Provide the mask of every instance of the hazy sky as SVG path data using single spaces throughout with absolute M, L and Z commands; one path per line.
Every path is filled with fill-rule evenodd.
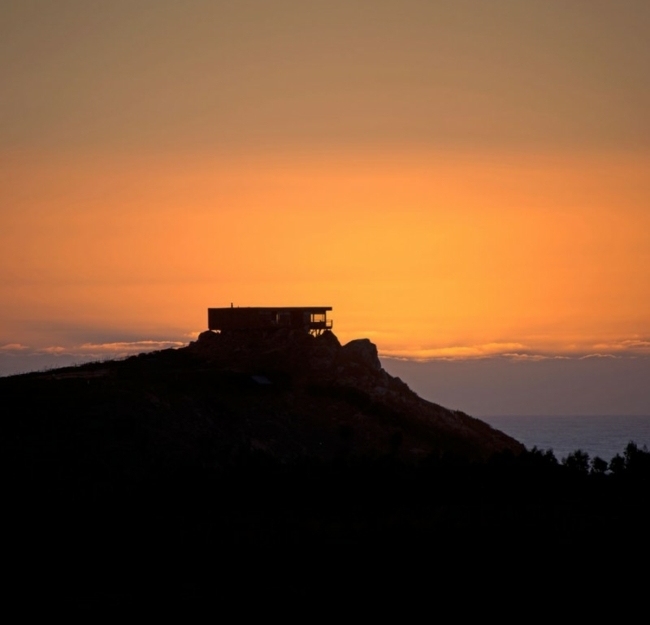
M 503 380 L 522 374 L 532 390 L 542 388 L 546 369 L 555 371 L 558 388 L 580 378 L 616 397 L 617 377 L 597 374 L 594 356 L 626 361 L 620 370 L 646 371 L 650 348 L 650 4 L 646 1 L 425 1 L 321 2 L 19 1 L 0 4 L 0 362 L 0 374 L 82 358 L 101 357 L 184 343 L 206 327 L 206 307 L 229 305 L 331 305 L 338 338 L 370 337 L 385 357 L 410 358 L 412 380 L 429 376 L 467 374 L 467 392 L 454 407 L 484 414 L 520 410 L 505 385 L 485 394 L 488 372 L 503 371 Z M 629 391 L 626 412 L 650 412 L 650 393 L 640 372 L 637 391 Z M 540 413 L 570 410 L 560 401 L 553 405 L 536 400 Z

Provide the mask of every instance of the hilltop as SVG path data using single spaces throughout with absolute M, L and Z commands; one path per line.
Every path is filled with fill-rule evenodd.
M 13 406 L 5 427 L 12 443 L 8 452 L 18 462 L 49 463 L 65 457 L 68 464 L 77 462 L 101 468 L 101 472 L 129 476 L 143 476 L 165 467 L 234 465 L 258 454 L 286 463 L 310 459 L 330 461 L 354 457 L 392 456 L 405 461 L 450 457 L 478 462 L 506 449 L 518 454 L 524 446 L 477 419 L 421 399 L 401 379 L 390 376 L 381 366 L 375 345 L 365 338 L 342 345 L 331 331 L 318 336 L 288 329 L 267 333 L 204 333 L 186 347 L 143 354 L 120 361 L 102 362 L 0 379 L 0 391 L 8 405 Z

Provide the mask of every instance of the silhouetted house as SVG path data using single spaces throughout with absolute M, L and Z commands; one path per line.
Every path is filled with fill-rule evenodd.
M 208 308 L 208 329 L 215 331 L 240 331 L 269 330 L 281 328 L 299 329 L 314 334 L 319 334 L 332 328 L 333 322 L 327 319 L 327 312 L 333 309 L 329 307 L 248 307 L 238 308 L 232 307 L 226 308 Z

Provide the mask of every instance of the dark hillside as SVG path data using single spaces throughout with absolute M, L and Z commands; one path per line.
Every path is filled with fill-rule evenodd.
M 318 337 L 295 331 L 282 331 L 267 335 L 203 333 L 198 341 L 182 349 L 145 354 L 122 361 L 93 364 L 1 379 L 0 388 L 5 404 L 12 407 L 4 421 L 5 441 L 12 441 L 6 451 L 17 464 L 77 463 L 104 472 L 133 477 L 154 474 L 162 467 L 218 466 L 235 463 L 257 451 L 284 463 L 307 459 L 331 460 L 345 456 L 370 456 L 392 455 L 407 461 L 452 455 L 471 460 L 484 460 L 497 451 L 522 451 L 522 445 L 478 420 L 420 399 L 399 379 L 391 377 L 381 368 L 375 345 L 364 339 L 342 346 L 331 332 Z
M 5 465 L 6 568 L 12 572 L 9 596 L 93 607 L 144 605 L 148 611 L 165 610 L 170 602 L 186 607 L 202 601 L 217 611 L 222 604 L 293 606 L 299 597 L 314 606 L 372 602 L 377 609 L 386 601 L 445 596 L 473 581 L 484 585 L 494 579 L 519 589 L 568 555 L 581 565 L 581 576 L 594 584 L 602 569 L 587 565 L 593 555 L 599 559 L 637 553 L 649 522 L 650 454 L 633 446 L 608 469 L 577 454 L 562 465 L 551 454 L 530 450 L 476 419 L 422 400 L 381 368 L 375 346 L 365 339 L 341 346 L 335 336 L 282 332 L 263 336 L 206 333 L 186 348 L 141 355 L 127 359 L 0 379 L 3 404 L 1 450 Z

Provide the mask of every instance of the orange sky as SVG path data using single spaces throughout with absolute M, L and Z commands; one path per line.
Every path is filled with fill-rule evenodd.
M 204 328 L 206 306 L 316 303 L 334 306 L 335 328 L 342 339 L 369 335 L 385 353 L 423 357 L 539 352 L 587 352 L 650 336 L 648 309 L 650 302 L 650 162 L 637 155 L 478 155 L 419 153 L 378 158 L 371 154 L 226 159 L 207 156 L 189 158 L 56 160 L 35 165 L 32 158 L 5 159 L 3 188 L 16 210 L 1 215 L 0 258 L 5 342 L 13 342 L 9 327 L 27 343 L 48 344 L 48 324 L 78 323 L 92 332 L 136 333 L 143 338 L 169 336 L 170 340 Z
M 0 11 L 0 75 L 5 86 L 0 104 L 0 350 L 63 350 L 84 355 L 141 349 L 145 340 L 183 343 L 205 328 L 207 306 L 248 305 L 332 305 L 336 333 L 342 341 L 365 335 L 377 343 L 382 354 L 418 358 L 650 353 L 650 82 L 648 78 L 650 11 L 646 2 L 523 3 L 511 1 L 434 3 L 411 1 L 300 3 L 222 2 L 88 3 L 71 1 L 4 4 Z

